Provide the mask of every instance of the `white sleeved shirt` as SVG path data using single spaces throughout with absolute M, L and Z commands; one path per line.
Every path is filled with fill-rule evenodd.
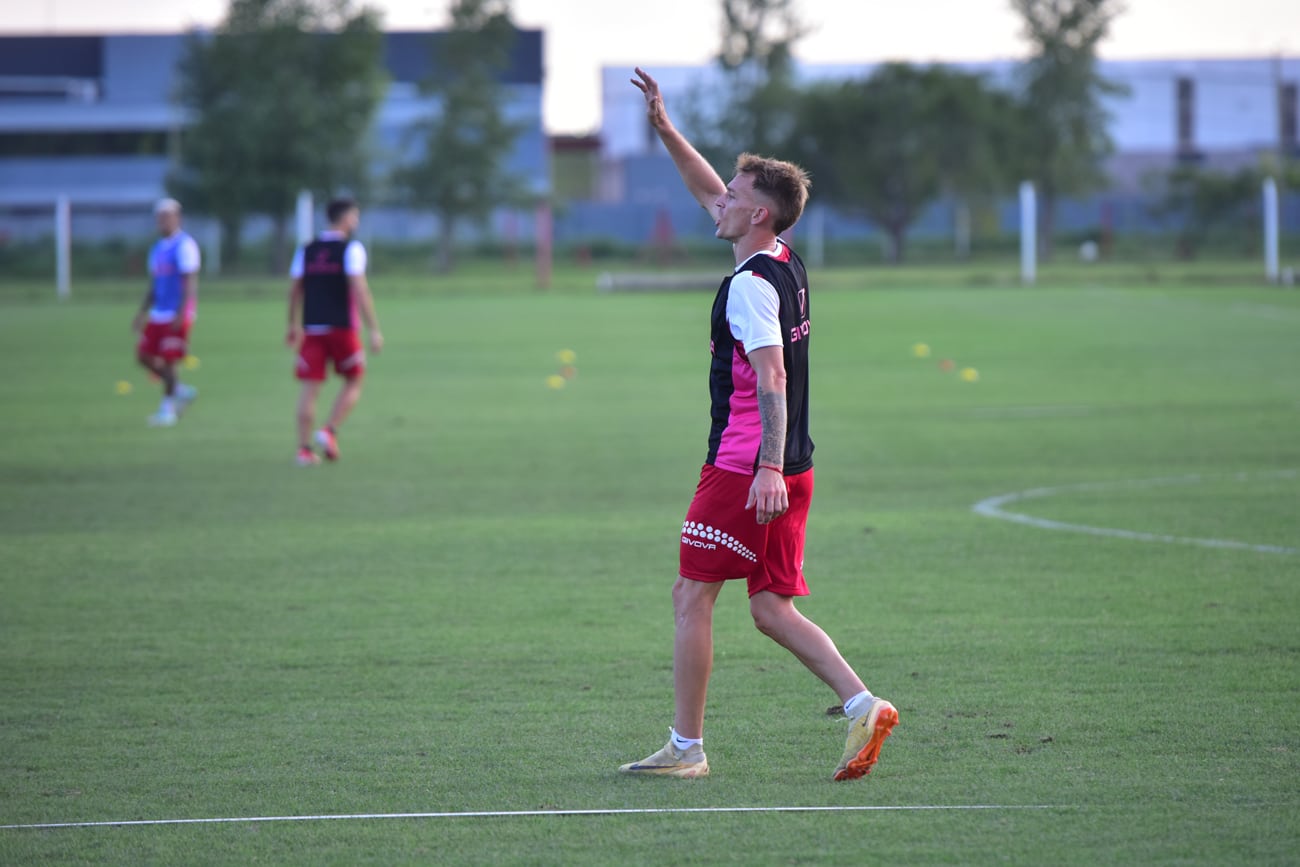
M 733 337 L 742 344 L 746 353 L 762 347 L 783 345 L 779 315 L 779 300 L 776 290 L 767 280 L 751 271 L 739 271 L 732 279 L 727 301 L 726 317 Z
M 362 243 L 357 240 L 351 240 L 344 250 L 344 272 L 349 276 L 365 275 L 368 262 L 367 253 Z M 304 247 L 298 247 L 290 266 L 290 278 L 297 279 L 303 277 L 303 261 Z M 320 240 L 340 240 L 342 235 L 335 232 L 325 231 L 320 234 Z

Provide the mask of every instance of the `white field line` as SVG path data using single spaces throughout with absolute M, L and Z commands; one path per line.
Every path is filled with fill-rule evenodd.
M 1089 526 L 1040 518 L 1004 509 L 1006 505 L 1025 500 L 1046 498 L 1062 493 L 1077 491 L 1120 490 L 1127 488 L 1140 489 L 1171 485 L 1190 485 L 1200 483 L 1212 478 L 1230 478 L 1241 482 L 1253 478 L 1296 478 L 1298 474 L 1294 469 L 1271 472 L 1230 474 L 1223 476 L 1188 475 L 1184 476 L 1110 482 L 1097 482 L 1038 488 L 1005 494 L 984 499 L 972 506 L 972 511 L 984 516 L 1044 529 L 1147 542 L 1192 545 L 1211 548 L 1245 550 L 1264 553 L 1289 554 L 1300 554 L 1300 549 L 1277 545 L 1265 545 L 1215 538 L 1187 537 L 1139 532 L 1125 529 Z
M 153 819 L 22 824 L 0 825 L 0 830 L 30 830 L 74 828 L 210 824 L 297 822 L 398 819 L 442 819 L 601 816 L 675 814 L 867 812 L 978 811 L 1073 809 L 1067 805 L 1011 805 L 977 804 L 973 805 L 872 805 L 661 808 L 562 809 L 544 810 L 383 813 L 330 814 L 320 815 Z

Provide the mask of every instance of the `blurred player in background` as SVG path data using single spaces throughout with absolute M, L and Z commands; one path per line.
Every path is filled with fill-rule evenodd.
M 188 355 L 188 336 L 197 312 L 198 273 L 200 266 L 200 250 L 194 239 L 181 229 L 181 204 L 174 199 L 166 198 L 157 202 L 154 209 L 159 235 L 148 255 L 150 286 L 133 321 L 133 330 L 140 335 L 137 347 L 137 358 L 141 365 L 160 378 L 163 384 L 163 397 L 157 412 L 148 419 L 150 426 L 168 427 L 175 425 L 180 415 L 197 396 L 197 389 L 179 382 L 177 363 Z
M 379 353 L 383 342 L 366 277 L 367 254 L 361 242 L 352 238 L 361 218 L 357 203 L 349 198 L 336 198 L 327 205 L 328 228 L 317 239 L 297 250 L 291 266 L 287 342 L 298 349 L 295 374 L 302 384 L 297 410 L 298 448 L 296 460 L 301 467 L 320 463 L 312 444 L 318 445 L 328 461 L 339 459 L 338 430 L 360 397 L 366 360 L 359 333 L 359 320 L 365 323 L 371 352 Z M 330 365 L 344 381 L 325 425 L 313 433 L 316 402 Z
M 711 313 L 711 369 L 712 425 L 708 455 L 682 529 L 678 577 L 672 591 L 675 619 L 674 664 L 675 717 L 667 745 L 645 759 L 620 766 L 622 773 L 693 778 L 710 772 L 702 741 L 707 689 L 713 662 L 712 610 L 725 580 L 746 579 L 756 628 L 784 647 L 839 695 L 850 722 L 845 748 L 832 779 L 849 781 L 869 773 L 899 717 L 892 703 L 872 695 L 823 630 L 796 609 L 793 598 L 809 594 L 802 571 L 806 521 L 813 490 L 812 442 L 808 434 L 808 282 L 802 261 L 778 235 L 797 221 L 807 201 L 808 177 L 797 165 L 747 154 L 738 157 L 735 178 L 727 184 L 670 122 L 657 82 L 638 67 L 633 82 L 644 94 L 649 120 L 666 147 L 689 191 L 714 219 L 717 237 L 732 243 L 736 267 L 719 288 Z

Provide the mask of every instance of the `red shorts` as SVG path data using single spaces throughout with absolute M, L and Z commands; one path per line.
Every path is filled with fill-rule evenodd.
M 191 322 L 182 319 L 179 331 L 173 330 L 174 322 L 147 322 L 137 345 L 137 355 L 141 357 L 159 357 L 167 361 L 176 361 L 185 358 L 188 353 L 188 338 Z
M 709 582 L 747 578 L 749 596 L 765 590 L 784 596 L 807 596 L 809 592 L 803 576 L 805 529 L 814 486 L 813 470 L 785 477 L 789 499 L 789 509 L 769 524 L 758 525 L 754 509 L 744 509 L 754 477 L 704 465 L 699 483 L 682 528 L 679 571 L 683 578 Z
M 356 379 L 361 377 L 365 370 L 365 355 L 358 332 L 354 329 L 337 328 L 325 333 L 311 333 L 304 335 L 300 345 L 296 366 L 296 375 L 299 380 L 323 382 L 327 375 L 327 363 L 332 363 L 335 372 L 346 379 Z

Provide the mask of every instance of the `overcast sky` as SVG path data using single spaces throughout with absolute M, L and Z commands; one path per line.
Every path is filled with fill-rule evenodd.
M 544 29 L 546 78 L 544 124 L 551 133 L 593 132 L 599 125 L 599 69 L 605 65 L 697 64 L 710 61 L 720 44 L 721 20 L 718 0 L 652 0 L 639 4 L 614 0 L 512 0 L 513 15 L 520 27 Z M 796 0 L 801 18 L 814 29 L 795 49 L 800 60 L 821 62 L 970 60 L 1017 57 L 1025 53 L 1018 20 L 1006 0 Z M 1117 21 L 1101 55 L 1111 58 L 1174 58 L 1300 55 L 1300 0 L 1127 0 L 1128 9 Z M 0 33 L 172 32 L 197 26 L 212 27 L 223 17 L 227 0 L 21 0 L 5 0 Z M 388 29 L 428 29 L 446 26 L 449 0 L 370 0 L 382 12 Z

